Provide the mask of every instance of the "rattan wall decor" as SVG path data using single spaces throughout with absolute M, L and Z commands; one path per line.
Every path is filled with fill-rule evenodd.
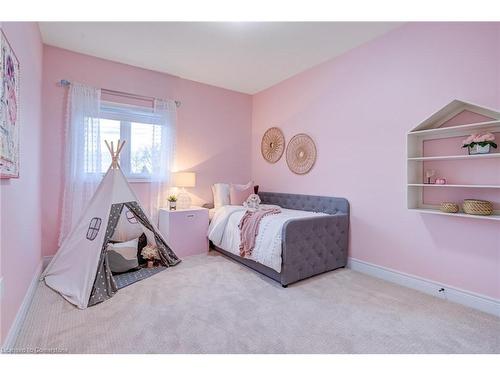
M 316 147 L 314 142 L 307 134 L 297 134 L 288 143 L 286 151 L 286 159 L 289 169 L 294 173 L 301 175 L 308 173 L 311 170 L 315 163 L 317 155 Z
M 276 163 L 281 157 L 285 149 L 285 139 L 283 134 L 281 130 L 276 127 L 272 127 L 267 130 L 264 134 L 262 138 L 261 145 L 261 152 L 264 159 L 270 163 Z

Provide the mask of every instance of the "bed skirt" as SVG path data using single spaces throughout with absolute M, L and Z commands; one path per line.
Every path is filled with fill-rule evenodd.
M 263 265 L 250 259 L 244 258 L 224 250 L 214 245 L 210 241 L 210 249 L 215 250 L 224 255 L 262 274 L 276 281 L 281 283 L 281 274 L 273 269 Z

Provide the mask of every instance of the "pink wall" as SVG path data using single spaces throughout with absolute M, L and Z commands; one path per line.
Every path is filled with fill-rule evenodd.
M 3 278 L 4 294 L 1 301 L 1 340 L 3 344 L 27 290 L 41 261 L 40 170 L 41 134 L 42 44 L 40 33 L 36 23 L 4 23 L 1 26 L 16 54 L 21 65 L 20 94 L 21 121 L 20 128 L 20 179 L 0 179 L 1 222 L 0 227 L 1 234 L 0 241 L 0 274 Z
M 42 45 L 37 25 L 32 23 L 2 23 L 3 27 L 20 60 L 22 68 L 21 91 L 22 122 L 21 129 L 21 179 L 1 180 L 1 275 L 4 279 L 4 293 L 1 309 L 1 336 L 4 340 L 42 255 L 51 255 L 56 251 L 61 208 L 62 160 L 62 136 L 66 90 L 55 83 L 63 78 L 101 87 L 153 96 L 177 99 L 183 101 L 178 113 L 178 169 L 192 169 L 198 173 L 198 187 L 192 190 L 197 203 L 211 200 L 209 184 L 218 181 L 246 182 L 252 176 L 262 190 L 343 196 L 350 200 L 352 207 L 350 252 L 352 257 L 420 276 L 500 299 L 498 272 L 500 259 L 500 232 L 499 223 L 416 214 L 405 209 L 405 136 L 407 131 L 455 97 L 495 108 L 500 108 L 500 26 L 496 24 L 455 23 L 409 24 L 324 64 L 289 79 L 252 97 L 159 73 Z M 289 140 L 294 133 L 307 132 L 317 141 L 319 161 L 307 176 L 297 176 L 288 171 L 284 159 L 275 165 L 265 164 L 260 155 L 260 137 L 269 126 L 280 126 Z M 145 184 L 134 184 L 141 198 L 146 195 Z
M 177 166 L 179 170 L 191 170 L 197 172 L 197 187 L 189 190 L 193 195 L 193 203 L 197 204 L 212 201 L 210 184 L 220 181 L 249 182 L 250 176 L 251 152 L 248 140 L 251 135 L 251 96 L 183 79 L 169 75 L 109 61 L 45 45 L 44 49 L 43 90 L 43 109 L 42 187 L 44 224 L 42 229 L 43 255 L 53 255 L 57 249 L 57 242 L 61 210 L 63 154 L 62 144 L 66 96 L 67 90 L 56 85 L 62 78 L 98 87 L 163 98 L 178 99 L 183 103 L 178 110 L 177 135 Z M 133 185 L 140 199 L 147 199 L 147 184 L 137 183 Z
M 500 25 L 491 23 L 417 23 L 404 26 L 356 49 L 278 84 L 253 96 L 252 131 L 252 175 L 263 191 L 272 191 L 327 195 L 346 197 L 351 203 L 351 257 L 496 298 L 500 298 L 500 226 L 498 222 L 417 214 L 406 209 L 406 133 L 427 117 L 456 98 L 500 109 Z M 287 142 L 295 133 L 306 132 L 317 142 L 318 158 L 316 165 L 308 175 L 298 176 L 289 171 L 284 158 L 274 165 L 266 163 L 260 155 L 260 139 L 265 130 L 273 125 L 283 129 Z

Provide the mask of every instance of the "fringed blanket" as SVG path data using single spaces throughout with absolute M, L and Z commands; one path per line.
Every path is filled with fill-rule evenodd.
M 249 257 L 252 253 L 255 246 L 256 238 L 258 234 L 260 224 L 263 218 L 270 215 L 275 215 L 281 213 L 281 210 L 278 208 L 273 208 L 269 209 L 262 209 L 254 211 L 247 210 L 241 219 L 238 227 L 240 230 L 240 244 L 239 249 L 241 257 Z

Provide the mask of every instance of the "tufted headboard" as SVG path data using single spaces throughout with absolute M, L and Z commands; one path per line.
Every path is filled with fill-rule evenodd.
M 259 196 L 263 204 L 275 204 L 284 208 L 315 212 L 322 212 L 328 214 L 333 215 L 339 212 L 349 214 L 349 202 L 344 198 L 330 197 L 283 193 L 259 192 Z

